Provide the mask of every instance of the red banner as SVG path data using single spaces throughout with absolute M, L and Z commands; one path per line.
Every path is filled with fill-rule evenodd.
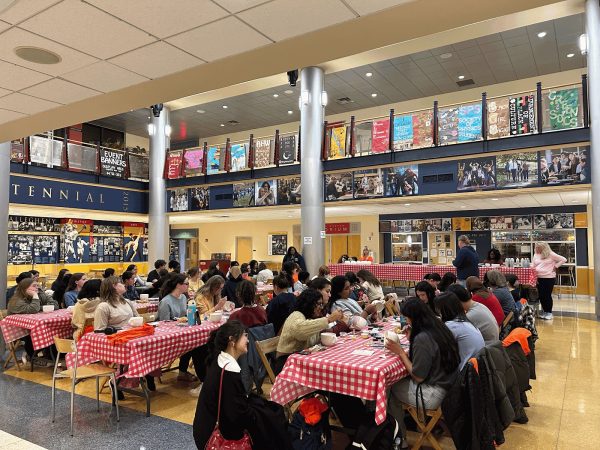
M 390 122 L 389 118 L 378 120 L 373 122 L 372 133 L 372 153 L 382 153 L 387 151 L 390 149 L 389 140 L 389 132 Z
M 350 232 L 350 223 L 329 223 L 325 225 L 325 230 L 327 235 L 334 234 L 349 234 Z
M 168 179 L 177 179 L 181 177 L 182 162 L 183 156 L 183 151 L 175 151 L 167 153 L 166 164 L 167 168 L 166 173 Z

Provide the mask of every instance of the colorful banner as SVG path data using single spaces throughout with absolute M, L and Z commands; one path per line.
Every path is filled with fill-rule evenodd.
M 15 140 L 11 141 L 11 162 L 16 162 L 20 163 L 23 162 L 24 158 L 24 146 L 22 141 L 20 140 Z
M 355 155 L 362 155 L 367 154 L 371 151 L 372 145 L 372 136 L 373 122 L 363 122 L 355 125 L 354 138 L 354 143 Z
M 410 150 L 413 146 L 413 115 L 403 115 L 394 117 L 393 130 L 393 150 Z
M 511 97 L 509 101 L 510 135 L 515 135 L 528 134 L 533 132 L 535 128 L 535 120 L 534 97 L 533 95 L 525 95 L 518 97 Z
M 291 164 L 295 162 L 296 156 L 296 135 L 289 135 L 280 137 L 279 158 L 279 164 L 282 165 Z
M 460 105 L 458 111 L 458 142 L 467 142 L 480 140 L 482 136 L 482 108 L 480 102 L 468 105 Z
M 254 167 L 259 168 L 266 167 L 272 164 L 271 160 L 272 144 L 271 139 L 257 139 L 254 144 L 255 146 L 255 156 Z
M 230 172 L 235 172 L 243 170 L 247 168 L 247 143 L 241 144 L 232 144 L 230 148 L 231 166 Z
M 556 130 L 574 128 L 578 127 L 579 99 L 579 90 L 575 88 L 556 91 L 551 91 L 548 93 L 549 105 L 549 116 L 551 129 Z
M 510 124 L 509 103 L 509 99 L 505 97 L 505 98 L 490 99 L 487 104 L 488 112 L 488 139 L 495 139 L 510 136 Z
M 342 158 L 346 156 L 346 143 L 347 131 L 346 126 L 339 126 L 331 129 L 331 136 L 329 154 L 329 159 L 335 159 Z
M 221 153 L 220 147 L 214 146 L 208 147 L 207 156 L 207 174 L 209 175 L 218 173 L 220 169 L 220 165 Z
M 439 135 L 439 144 L 444 145 L 453 144 L 458 142 L 458 107 L 451 107 L 449 108 L 443 108 L 438 111 L 439 127 L 438 125 Z
M 192 149 L 188 149 L 184 151 L 185 169 L 185 176 L 193 176 L 201 174 L 203 169 L 204 149 L 202 148 L 196 148 Z
M 113 150 L 104 148 L 100 148 L 100 155 L 101 173 L 102 175 L 120 178 L 124 179 L 127 165 L 125 157 L 125 152 L 117 150 Z
M 424 148 L 433 146 L 433 110 L 427 110 L 419 112 L 413 114 L 413 149 L 420 148 Z
M 182 173 L 181 168 L 182 163 L 183 159 L 183 153 L 182 149 L 177 151 L 172 151 L 167 153 L 166 163 L 167 165 L 167 179 L 176 179 L 180 178 Z
M 389 140 L 389 136 L 390 118 L 378 120 L 373 122 L 372 133 L 372 153 L 382 153 L 390 150 Z

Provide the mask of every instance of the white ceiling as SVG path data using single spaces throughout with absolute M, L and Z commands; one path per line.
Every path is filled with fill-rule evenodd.
M 518 190 L 460 194 L 452 194 L 441 196 L 444 200 L 439 200 L 439 196 L 406 197 L 393 199 L 369 200 L 348 203 L 340 202 L 336 204 L 325 204 L 325 213 L 327 218 L 347 216 L 378 216 L 382 214 L 395 214 L 424 213 L 452 211 L 473 211 L 491 209 L 551 207 L 559 207 L 579 205 L 586 205 L 591 203 L 591 189 L 570 189 L 559 191 L 553 189 L 530 189 L 530 193 L 522 193 Z M 253 208 L 214 210 L 184 213 L 173 213 L 169 215 L 170 224 L 188 224 L 218 222 L 245 221 L 255 221 L 264 216 L 264 220 L 300 220 L 300 206 L 292 208 L 277 207 L 263 208 Z
M 406 2 L 402 0 L 267 0 L 18 0 L 0 15 L 0 124 L 90 97 L 136 84 L 312 31 Z M 28 62 L 16 56 L 13 50 L 19 46 L 33 46 L 51 50 L 63 58 L 58 64 L 46 65 Z

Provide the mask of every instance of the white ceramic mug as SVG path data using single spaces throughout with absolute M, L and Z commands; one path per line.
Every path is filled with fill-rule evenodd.
M 149 298 L 149 294 L 140 294 L 140 300 L 148 300 Z
M 384 339 L 384 345 L 388 343 L 386 342 L 389 340 L 398 343 L 399 341 L 399 336 L 393 331 L 389 330 L 385 332 Z
M 128 322 L 130 326 L 134 327 L 138 327 L 143 325 L 144 321 L 143 317 L 131 317 Z
M 222 320 L 223 314 L 222 312 L 218 311 L 219 312 L 214 312 L 210 314 L 209 319 L 212 322 L 219 322 Z
M 376 306 L 377 312 L 377 313 L 381 313 L 385 308 L 385 302 L 382 300 L 376 300 L 371 303 Z
M 335 333 L 323 332 L 325 333 L 321 333 L 321 341 L 322 345 L 326 346 L 330 346 L 334 345 L 337 341 L 337 337 L 336 337 Z

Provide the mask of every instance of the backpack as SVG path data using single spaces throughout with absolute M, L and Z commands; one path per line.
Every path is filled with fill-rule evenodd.
M 310 425 L 306 423 L 304 418 L 298 409 L 294 414 L 288 428 L 294 450 L 332 450 L 332 443 L 331 432 L 329 422 L 329 410 L 322 413 L 321 419 L 316 425 Z
M 393 448 L 395 439 L 399 432 L 399 426 L 396 420 L 389 414 L 388 414 L 385 420 L 379 426 L 375 422 L 373 414 L 369 420 L 360 425 L 357 430 L 352 443 L 347 448 L 347 450 L 355 449 L 372 450 L 388 450 Z

